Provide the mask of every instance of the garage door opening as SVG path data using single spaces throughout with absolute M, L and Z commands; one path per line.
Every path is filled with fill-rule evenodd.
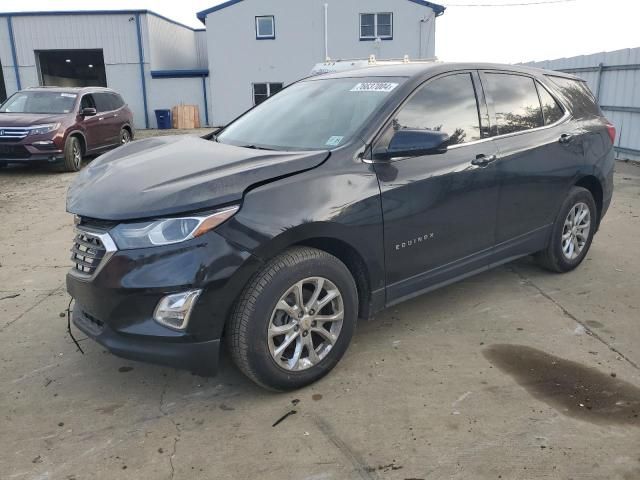
M 6 90 L 4 80 L 4 75 L 2 65 L 0 62 L 0 103 L 5 102 L 3 101 L 7 98 L 6 94 Z
M 103 51 L 101 50 L 48 50 L 36 52 L 39 68 L 41 85 L 46 86 L 75 87 L 96 86 L 107 87 Z

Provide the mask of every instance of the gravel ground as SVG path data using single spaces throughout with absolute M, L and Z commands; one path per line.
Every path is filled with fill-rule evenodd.
M 574 272 L 560 276 L 542 271 L 527 259 L 469 279 L 382 312 L 375 320 L 359 324 L 352 346 L 334 372 L 314 385 L 289 395 L 268 393 L 250 383 L 224 358 L 220 376 L 202 379 L 189 373 L 119 359 L 89 340 L 81 341 L 86 355 L 78 353 L 66 333 L 66 319 L 60 316 L 70 302 L 64 286 L 72 234 L 72 217 L 64 212 L 65 191 L 75 175 L 21 168 L 0 171 L 0 442 L 0 477 L 4 479 L 307 479 L 627 479 L 640 479 L 640 255 L 640 167 L 619 163 L 614 202 L 584 264 Z M 274 422 L 295 410 L 274 428 Z

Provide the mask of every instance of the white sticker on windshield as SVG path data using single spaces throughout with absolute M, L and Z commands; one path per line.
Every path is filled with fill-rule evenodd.
M 326 143 L 327 146 L 337 146 L 341 143 L 344 138 L 344 136 L 333 136 L 329 138 L 329 139 Z
M 360 83 L 355 86 L 351 89 L 351 92 L 378 92 L 387 93 L 392 91 L 400 84 L 389 82 L 368 82 L 364 83 Z
M 65 93 L 61 93 L 60 96 L 63 97 L 71 98 L 75 98 L 78 96 L 75 94 Z

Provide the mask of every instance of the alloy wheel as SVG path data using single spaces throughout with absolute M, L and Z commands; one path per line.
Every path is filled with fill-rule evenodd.
M 564 223 L 562 234 L 562 250 L 565 257 L 569 260 L 575 260 L 583 251 L 589 239 L 591 224 L 591 213 L 589 208 L 585 203 L 581 202 L 573 206 L 569 211 Z
M 286 370 L 295 371 L 306 370 L 320 363 L 329 353 L 339 337 L 344 318 L 344 307 L 342 295 L 334 283 L 323 277 L 310 277 L 296 283 L 287 290 L 279 300 L 271 316 L 268 328 L 268 346 L 272 357 L 278 366 Z
M 123 145 L 129 143 L 131 138 L 129 133 L 127 130 L 123 130 L 121 134 L 121 144 Z
M 74 143 L 72 152 L 73 156 L 73 160 L 75 167 L 79 169 L 81 165 L 82 159 L 82 153 L 80 147 L 77 142 L 75 143 Z

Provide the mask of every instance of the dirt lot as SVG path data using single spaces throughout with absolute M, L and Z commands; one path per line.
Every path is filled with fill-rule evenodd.
M 619 164 L 614 203 L 583 267 L 568 275 L 547 274 L 527 260 L 478 276 L 381 313 L 374 321 L 360 324 L 349 352 L 333 373 L 312 387 L 290 394 L 270 394 L 249 383 L 225 358 L 220 376 L 206 379 L 184 372 L 120 360 L 90 341 L 81 342 L 86 355 L 79 354 L 65 332 L 66 320 L 60 316 L 69 302 L 64 286 L 72 235 L 72 218 L 64 212 L 65 192 L 74 175 L 16 168 L 0 172 L 0 460 L 1 479 L 350 479 L 640 479 L 640 167 Z M 290 411 L 296 411 L 274 427 L 274 423 Z

